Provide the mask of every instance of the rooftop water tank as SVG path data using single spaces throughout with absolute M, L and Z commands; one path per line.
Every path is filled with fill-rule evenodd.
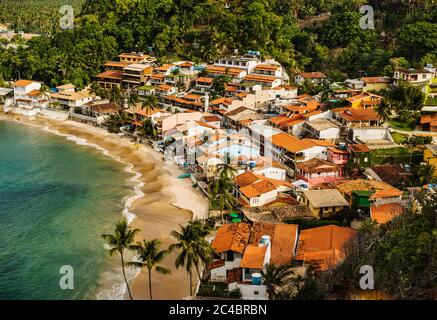
M 268 246 L 270 243 L 270 236 L 266 235 L 263 235 L 261 238 L 261 239 L 260 243 L 264 246 Z
M 255 285 L 261 285 L 262 281 L 262 275 L 259 273 L 253 273 L 252 275 L 251 273 L 252 280 L 252 284 Z

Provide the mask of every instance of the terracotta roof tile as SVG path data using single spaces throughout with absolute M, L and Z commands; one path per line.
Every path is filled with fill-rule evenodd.
M 250 225 L 246 223 L 234 223 L 230 224 L 227 224 L 219 228 L 215 237 L 211 245 L 214 250 L 218 253 L 229 251 L 243 253 L 245 248 L 248 243 L 250 234 Z
M 288 151 L 295 153 L 315 146 L 315 144 L 309 140 L 308 139 L 304 139 L 300 140 L 286 133 L 279 133 L 277 134 L 272 136 L 272 144 L 279 147 L 283 148 Z
M 320 72 L 307 72 L 305 73 L 301 73 L 300 76 L 301 76 L 305 79 L 310 79 L 315 78 L 317 79 L 326 78 L 326 75 L 324 73 Z
M 276 188 L 271 182 L 267 181 L 259 181 L 254 183 L 241 188 L 240 187 L 240 192 L 248 198 L 250 199 L 256 197 L 260 196 L 260 195 L 277 189 Z
M 244 187 L 253 183 L 259 180 L 259 179 L 254 173 L 250 171 L 247 171 L 235 177 L 235 183 L 240 187 Z
M 403 212 L 403 207 L 398 203 L 392 203 L 390 204 L 385 204 L 377 206 L 372 206 L 370 209 L 371 219 L 377 221 L 377 223 L 381 224 L 385 223 L 389 221 L 398 215 Z
M 328 161 L 319 159 L 317 158 L 313 158 L 311 159 L 303 162 L 299 162 L 297 165 L 297 169 L 298 168 L 304 172 L 313 173 L 327 172 L 331 172 L 335 171 L 336 172 L 341 170 L 340 166 L 337 165 Z
M 17 81 L 14 83 L 14 86 L 19 87 L 24 87 L 29 85 L 35 82 L 35 81 L 30 80 L 26 80 L 22 79 Z
M 356 235 L 356 231 L 348 227 L 341 227 L 333 225 L 325 226 L 303 230 L 300 234 L 297 252 L 295 259 L 303 261 L 312 261 L 317 263 L 321 258 L 331 255 L 332 256 L 344 255 L 344 246 Z M 334 258 L 334 262 L 338 261 Z M 337 254 L 335 250 L 339 251 Z
M 264 265 L 263 266 L 266 251 L 267 247 L 263 247 L 256 245 L 248 245 L 245 250 L 243 256 L 243 257 L 240 263 L 240 268 L 262 269 Z

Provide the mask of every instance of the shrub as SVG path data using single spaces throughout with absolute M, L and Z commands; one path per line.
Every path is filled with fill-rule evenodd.
M 229 295 L 231 298 L 240 299 L 241 297 L 242 296 L 239 288 L 237 288 L 235 289 L 230 291 L 229 294 Z

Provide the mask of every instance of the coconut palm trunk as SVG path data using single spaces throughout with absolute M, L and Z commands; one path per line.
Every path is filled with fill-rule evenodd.
M 128 281 L 126 275 L 125 271 L 125 267 L 124 260 L 123 251 L 120 252 L 122 268 L 122 272 L 127 288 L 128 293 L 131 300 L 133 300 L 133 296 L 132 296 Z
M 193 294 L 193 290 L 192 279 L 192 272 L 190 268 L 189 273 L 189 282 L 190 292 L 190 296 L 194 295 Z
M 152 286 L 151 273 L 151 269 L 148 269 L 149 279 L 149 292 L 150 300 L 153 300 L 152 291 Z

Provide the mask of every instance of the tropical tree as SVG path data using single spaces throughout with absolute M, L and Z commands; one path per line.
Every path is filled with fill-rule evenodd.
M 122 95 L 121 92 L 120 88 L 116 87 L 113 87 L 109 92 L 109 98 L 110 102 L 119 103 L 120 103 Z
M 208 263 L 212 258 L 212 250 L 208 242 L 204 238 L 208 232 L 207 230 L 200 226 L 199 222 L 191 222 L 185 226 L 180 225 L 180 232 L 172 230 L 171 235 L 177 242 L 169 246 L 169 250 L 174 251 L 176 250 L 180 252 L 175 261 L 176 268 L 185 267 L 185 269 L 189 275 L 190 295 L 193 295 L 192 276 L 192 269 L 195 268 L 200 282 L 201 278 L 199 267 L 201 262 Z
M 283 265 L 278 267 L 271 263 L 265 266 L 261 273 L 265 286 L 266 284 L 268 294 L 269 296 L 269 300 L 274 300 L 277 295 L 277 289 L 283 286 L 286 282 L 289 277 L 294 274 L 294 271 L 292 270 L 290 265 Z
M 425 165 L 420 165 L 418 168 L 417 172 L 418 178 L 420 185 L 424 185 L 433 182 L 435 178 L 434 177 L 434 176 L 436 172 L 436 168 L 432 165 L 427 165 L 429 164 Z
M 136 249 L 133 243 L 136 235 L 141 230 L 137 229 L 131 229 L 128 225 L 127 220 L 123 218 L 116 224 L 114 234 L 102 234 L 102 237 L 110 247 L 109 250 L 109 255 L 112 257 L 117 252 L 120 256 L 121 260 L 121 264 L 124 281 L 125 281 L 130 299 L 133 300 L 128 281 L 126 277 L 125 270 L 124 253 L 127 251 Z
M 231 163 L 231 158 L 229 153 L 225 153 L 224 160 L 224 162 L 216 166 L 216 169 L 219 174 L 219 177 L 225 179 L 233 179 L 238 171 Z
M 167 254 L 168 254 L 168 250 L 158 250 L 161 243 L 158 239 L 154 239 L 149 241 L 145 240 L 142 242 L 138 242 L 134 249 L 137 253 L 137 257 L 139 261 L 128 262 L 127 265 L 138 267 L 142 269 L 147 268 L 148 272 L 149 292 L 150 300 L 153 300 L 152 291 L 152 270 L 162 274 L 169 274 L 171 273 L 170 269 L 164 267 L 159 265 Z
M 223 96 L 225 92 L 225 84 L 231 81 L 230 75 L 229 77 L 227 73 L 224 75 L 220 75 L 215 78 L 212 84 L 212 89 L 216 95 Z
M 49 94 L 50 93 L 50 89 L 47 85 L 43 84 L 42 84 L 39 90 L 39 94 L 45 98 L 49 101 L 49 105 L 51 102 L 51 98 Z
M 224 163 L 218 164 L 216 170 L 217 173 L 216 178 L 211 181 L 209 185 L 209 195 L 210 207 L 218 207 L 219 211 L 223 219 L 223 211 L 227 209 L 232 210 L 236 204 L 236 200 L 232 193 L 234 186 L 233 180 L 237 171 L 230 163 L 230 159 L 229 154 L 226 154 Z
M 148 112 L 156 108 L 158 100 L 156 96 L 157 95 L 151 95 L 147 96 L 144 100 L 143 104 L 142 105 L 142 109 L 144 109 Z
M 391 112 L 391 106 L 390 102 L 386 99 L 383 99 L 380 105 L 378 105 L 375 109 L 376 113 L 377 112 L 381 119 L 383 123 L 387 122 L 390 118 Z
M 419 87 L 413 86 L 404 81 L 400 81 L 399 84 L 392 89 L 387 92 L 389 102 L 399 117 L 401 121 L 408 122 L 414 119 L 416 113 L 422 108 L 425 98 L 424 94 Z
M 150 119 L 152 118 L 147 118 L 143 121 L 143 125 L 141 129 L 141 134 L 154 140 L 157 136 L 157 132 L 152 120 Z
M 122 110 L 116 113 L 108 115 L 110 116 L 105 120 L 104 124 L 108 129 L 109 132 L 120 132 L 120 127 L 122 127 L 126 125 L 131 123 L 131 116 L 130 116 L 124 111 Z
M 234 186 L 232 180 L 228 178 L 224 178 L 219 176 L 218 178 L 211 181 L 209 185 L 209 200 L 211 208 L 218 208 L 222 217 L 223 217 L 223 210 L 232 210 L 236 204 L 236 200 L 232 193 Z

